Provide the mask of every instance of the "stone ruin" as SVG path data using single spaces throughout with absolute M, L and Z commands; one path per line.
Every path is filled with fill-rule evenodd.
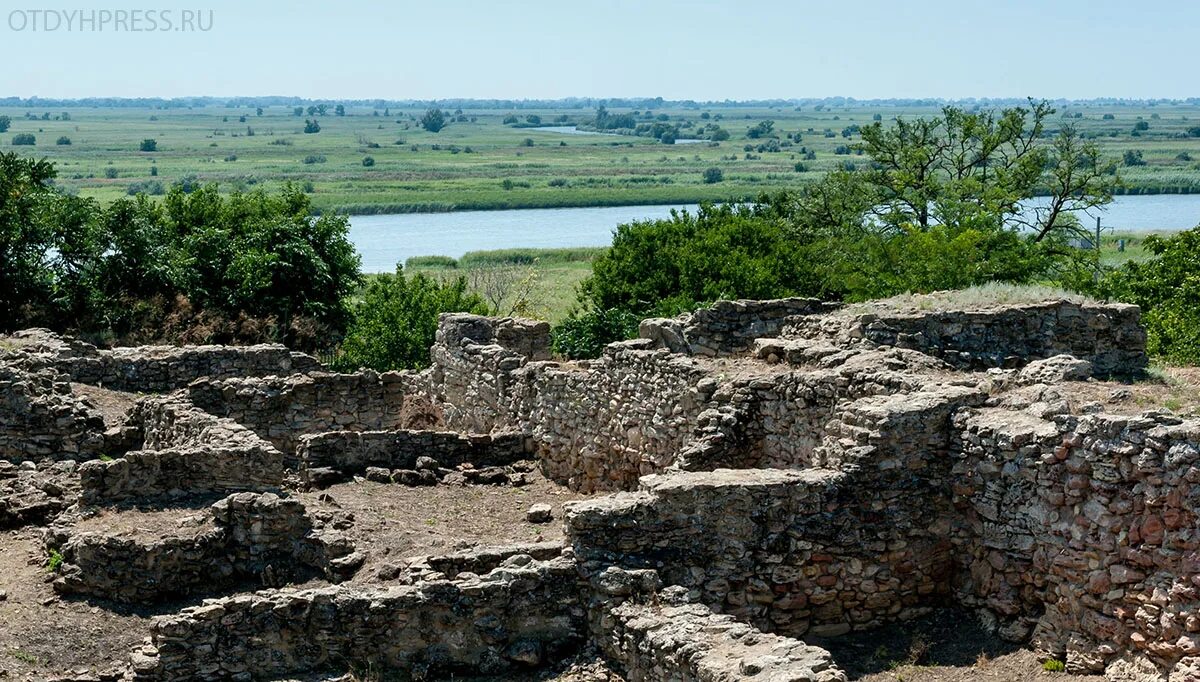
M 912 619 L 951 604 L 973 610 L 990 629 L 1078 672 L 1104 672 L 1111 680 L 1200 680 L 1200 423 L 1157 410 L 1133 414 L 1079 398 L 1099 379 L 1138 377 L 1146 369 L 1145 339 L 1137 307 L 1062 301 L 950 311 L 877 305 L 841 308 L 803 299 L 777 301 L 725 301 L 686 316 L 643 321 L 638 339 L 609 345 L 595 361 L 554 362 L 546 323 L 455 314 L 442 316 L 428 371 L 331 374 L 310 358 L 275 347 L 99 350 L 37 330 L 17 336 L 0 356 L 0 483 L 0 526 L 45 525 L 45 546 L 62 560 L 56 589 L 116 603 L 218 595 L 155 618 L 147 643 L 132 653 L 125 677 L 140 680 L 274 679 L 317 671 L 382 670 L 413 680 L 537 671 L 591 644 L 629 681 L 846 680 L 830 652 L 808 643 Z M 329 518 L 316 518 L 288 493 L 361 477 L 402 485 L 521 484 L 521 461 L 533 460 L 547 478 L 593 497 L 567 505 L 566 542 L 487 547 L 411 560 L 369 584 L 353 578 L 364 557 Z M 69 382 L 106 384 L 147 393 L 118 426 L 106 430 Z M 191 514 L 146 536 L 106 530 L 104 521 L 140 506 L 145 515 L 183 507 Z

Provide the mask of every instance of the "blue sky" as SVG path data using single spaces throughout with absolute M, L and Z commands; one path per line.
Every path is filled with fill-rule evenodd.
M 0 72 L 0 96 L 82 97 L 86 96 L 291 95 L 315 98 L 416 98 L 465 97 L 530 98 L 644 96 L 697 100 L 845 96 L 864 98 L 911 97 L 1200 97 L 1194 50 L 1200 25 L 1200 3 L 1192 1 L 1034 0 L 747 1 L 603 0 L 578 1 L 422 0 L 313 2 L 264 0 L 99 0 L 4 0 L 0 2 L 0 51 L 7 64 Z M 88 10 L 169 10 L 177 21 L 184 8 L 212 15 L 211 31 L 31 31 L 31 9 L 65 11 L 82 7 Z

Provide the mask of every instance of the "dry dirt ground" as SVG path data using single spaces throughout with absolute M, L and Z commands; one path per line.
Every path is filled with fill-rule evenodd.
M 1103 682 L 1103 677 L 1078 675 L 1047 671 L 1033 651 L 1001 640 L 981 627 L 970 614 L 958 609 L 942 609 L 924 618 L 871 631 L 824 640 L 808 639 L 810 643 L 827 648 L 851 681 L 864 682 Z
M 444 554 L 478 545 L 502 545 L 563 539 L 562 506 L 566 502 L 586 497 L 549 481 L 536 470 L 527 474 L 530 484 L 519 487 L 478 485 L 415 487 L 365 481 L 338 484 L 325 489 L 295 494 L 310 512 L 349 513 L 354 524 L 343 530 L 369 558 L 355 580 L 370 576 L 377 564 L 420 555 Z M 553 521 L 534 525 L 526 520 L 526 511 L 537 502 L 552 506 Z
M 525 487 L 477 486 L 410 487 L 364 481 L 337 485 L 325 490 L 296 494 L 310 509 L 353 514 L 353 525 L 346 531 L 369 558 L 355 580 L 367 580 L 374 564 L 420 555 L 448 553 L 475 544 L 493 545 L 562 539 L 562 503 L 583 497 L 547 480 L 534 471 Z M 69 674 L 104 673 L 126 661 L 130 651 L 148 636 L 150 618 L 159 613 L 172 613 L 201 599 L 133 609 L 95 599 L 59 598 L 50 586 L 49 559 L 41 544 L 41 528 L 28 528 L 0 534 L 0 680 L 44 680 Z M 146 537 L 197 531 L 203 507 L 187 509 L 106 511 L 78 522 L 81 528 Z M 611 679 L 602 665 L 585 658 L 555 677 L 530 677 L 568 682 L 604 682 Z M 524 517 L 530 505 L 540 502 L 551 504 L 555 520 L 545 524 L 531 524 Z
M 142 396 L 140 394 L 115 391 L 80 383 L 71 383 L 71 389 L 74 394 L 88 399 L 91 403 L 102 415 L 106 426 L 111 427 L 119 425 L 123 423 L 126 411 Z

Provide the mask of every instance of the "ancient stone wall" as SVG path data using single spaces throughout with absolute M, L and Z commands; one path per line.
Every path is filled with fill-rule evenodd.
M 710 306 L 673 318 L 660 318 L 648 319 L 641 322 L 639 332 L 641 338 L 651 340 L 655 348 L 665 348 L 676 353 L 713 356 L 727 355 L 749 350 L 756 339 L 776 336 L 793 317 L 827 312 L 833 307 L 814 299 L 788 298 L 757 301 L 752 300 L 718 301 Z
M 94 531 L 76 532 L 70 527 L 53 527 L 46 536 L 47 548 L 61 553 L 62 563 L 53 587 L 60 592 L 86 594 L 123 602 L 151 602 L 174 596 L 207 592 L 256 577 L 271 582 L 302 576 L 305 570 L 321 572 L 335 578 L 332 561 L 345 555 L 344 542 L 315 533 L 302 503 L 270 494 L 241 493 L 229 497 L 192 516 L 181 518 L 176 529 L 160 536 L 126 535 Z
M 417 469 L 418 458 L 430 458 L 427 468 L 453 468 L 465 463 L 480 467 L 509 465 L 528 456 L 524 435 L 513 433 L 479 434 L 469 435 L 450 432 L 401 430 L 397 431 L 338 431 L 301 437 L 297 452 L 302 478 L 313 469 L 324 469 L 342 476 L 360 475 L 369 467 L 409 470 Z
M 131 409 L 123 428 L 122 439 L 136 449 L 116 458 L 85 462 L 80 468 L 81 500 L 88 504 L 108 504 L 126 500 L 216 492 L 277 490 L 283 482 L 283 456 L 280 451 L 245 427 L 231 420 L 214 416 L 194 406 L 181 394 L 145 397 Z
M 1141 417 L 1060 414 L 1051 418 L 1003 409 L 966 411 L 957 418 L 960 443 L 952 479 L 957 503 L 964 511 L 967 538 L 957 553 L 964 565 L 958 590 L 962 602 L 987 608 L 999 619 L 1002 632 L 1016 640 L 1030 636 L 1038 649 L 1064 659 L 1071 671 L 1108 672 L 1112 678 L 1138 671 L 1147 679 L 1174 672 L 1170 679 L 1188 679 L 1200 669 L 1200 594 L 1196 576 L 1200 573 L 1200 466 L 1200 422 L 1153 414 Z
M 8 364 L 5 359 L 0 359 L 0 459 L 16 462 L 66 459 L 83 460 L 98 456 L 105 451 L 104 424 L 102 416 L 86 402 L 72 394 L 66 377 L 50 369 L 31 370 Z
M 728 615 L 716 615 L 701 604 L 651 605 L 628 602 L 610 610 L 600 626 L 594 629 L 598 645 L 607 656 L 621 665 L 629 680 L 640 682 L 714 682 L 720 680 L 758 679 L 803 682 L 846 682 L 846 675 L 836 667 L 829 652 L 794 639 L 760 632 Z
M 34 329 L 14 333 L 8 338 L 30 356 L 28 363 L 52 367 L 68 375 L 71 381 L 105 387 L 113 390 L 135 392 L 163 392 L 181 388 L 197 378 L 268 376 L 317 371 L 322 368 L 318 360 L 311 356 L 290 351 L 281 344 L 264 344 L 249 346 L 155 346 L 125 347 L 103 350 L 75 339 L 66 339 L 44 329 Z
M 405 671 L 415 678 L 438 679 L 455 675 L 493 675 L 532 670 L 576 650 L 586 638 L 587 624 L 573 563 L 565 558 L 542 563 L 518 555 L 485 576 L 468 576 L 458 580 L 437 580 L 383 589 L 346 586 L 304 590 L 267 591 L 215 600 L 154 621 L 150 647 L 133 659 L 138 680 L 219 680 L 241 674 L 256 679 L 271 679 L 313 671 L 357 669 Z
M 228 418 L 249 428 L 290 456 L 294 454 L 302 436 L 333 431 L 371 431 L 403 429 L 420 416 L 412 411 L 428 403 L 417 396 L 422 392 L 420 376 L 405 372 L 388 372 L 381 374 L 366 370 L 355 374 L 314 373 L 284 377 L 221 379 L 200 379 L 188 386 L 188 395 L 193 404 L 217 416 Z
M 279 451 L 264 442 L 261 446 L 241 447 L 216 444 L 198 448 L 133 451 L 108 461 L 95 460 L 84 463 L 80 468 L 81 500 L 87 504 L 108 504 L 125 500 L 231 491 L 278 491 L 283 481 L 283 457 Z
M 641 474 L 659 471 L 669 465 L 689 441 L 717 383 L 697 361 L 661 350 L 642 350 L 638 342 L 610 345 L 602 358 L 583 365 L 534 362 L 499 345 L 480 345 L 467 341 L 456 347 L 439 344 L 434 349 L 435 364 L 431 382 L 451 428 L 472 432 L 508 430 L 527 434 L 547 476 L 583 491 L 632 488 Z
M 1032 360 L 1067 354 L 1091 362 L 1096 375 L 1135 375 L 1143 372 L 1147 364 L 1145 332 L 1140 323 L 1140 309 L 1136 306 L 1121 304 L 1081 304 L 1063 300 L 1030 305 L 999 306 L 977 311 L 903 311 L 880 305 L 870 312 L 840 312 L 830 315 L 793 318 L 780 335 L 784 338 L 823 339 L 841 346 L 860 342 L 917 350 L 937 356 L 956 366 L 965 368 L 1018 367 Z
M 644 477 L 642 491 L 568 505 L 566 524 L 585 572 L 609 565 L 636 569 L 657 567 L 665 583 L 693 590 L 703 604 L 768 631 L 798 636 L 808 633 L 829 636 L 908 617 L 949 593 L 951 556 L 945 508 L 947 496 L 933 493 L 924 481 L 901 469 L 851 475 L 827 470 L 725 470 Z

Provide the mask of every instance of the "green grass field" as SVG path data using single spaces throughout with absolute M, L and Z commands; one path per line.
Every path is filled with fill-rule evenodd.
M 933 113 L 933 108 L 863 105 L 849 106 L 671 108 L 638 112 L 638 121 L 652 122 L 665 116 L 687 135 L 712 122 L 731 133 L 729 141 L 666 145 L 643 137 L 565 134 L 502 124 L 506 114 L 537 115 L 548 125 L 585 124 L 595 113 L 590 109 L 502 110 L 470 108 L 438 134 L 426 132 L 416 123 L 424 109 L 349 108 L 345 116 L 319 115 L 320 133 L 303 134 L 306 116 L 295 116 L 291 107 L 267 107 L 260 116 L 253 107 L 135 108 L 0 109 L 12 119 L 12 129 L 0 136 L 0 149 L 50 159 L 58 165 L 60 187 L 107 201 L 157 181 L 166 186 L 187 177 L 219 182 L 224 190 L 273 187 L 292 180 L 310 190 L 317 208 L 355 213 L 678 203 L 751 197 L 761 192 L 799 186 L 844 163 L 862 163 L 862 157 L 836 152 L 859 141 L 852 128 L 874 120 Z M 1141 151 L 1144 164 L 1121 168 L 1129 193 L 1200 192 L 1200 139 L 1187 131 L 1200 125 L 1200 105 L 1115 106 L 1092 103 L 1059 105 L 1054 124 L 1070 122 L 1099 143 L 1105 154 L 1120 160 L 1126 150 Z M 780 151 L 758 150 L 763 140 L 746 139 L 747 130 L 767 118 L 774 121 Z M 724 181 L 705 185 L 701 174 L 709 167 L 722 168 Z M 24 133 L 36 136 L 36 145 L 12 146 L 13 137 Z M 138 151 L 143 139 L 156 140 L 157 152 Z M 1138 121 L 1149 127 L 1134 135 Z M 368 155 L 375 165 L 362 165 Z

